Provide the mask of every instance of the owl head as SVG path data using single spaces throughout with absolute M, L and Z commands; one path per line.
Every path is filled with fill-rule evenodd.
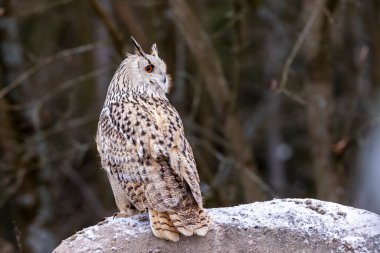
M 151 53 L 149 54 L 144 52 L 140 45 L 136 41 L 133 37 L 131 37 L 135 48 L 135 54 L 127 54 L 127 58 L 121 63 L 111 82 L 108 93 L 114 93 L 116 92 L 120 94 L 146 96 L 146 97 L 153 96 L 165 97 L 169 91 L 171 84 L 170 78 L 166 71 L 166 64 L 158 56 L 158 50 L 156 44 L 152 44 Z

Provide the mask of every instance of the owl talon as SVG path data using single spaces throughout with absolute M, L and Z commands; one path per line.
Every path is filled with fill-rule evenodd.
M 117 213 L 113 214 L 113 219 L 118 218 L 127 218 L 131 216 L 130 214 L 122 212 Z

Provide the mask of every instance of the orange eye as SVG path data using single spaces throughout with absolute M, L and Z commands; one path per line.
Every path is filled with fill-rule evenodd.
M 148 64 L 145 68 L 145 71 L 149 73 L 151 73 L 153 71 L 154 67 L 151 63 L 149 66 Z

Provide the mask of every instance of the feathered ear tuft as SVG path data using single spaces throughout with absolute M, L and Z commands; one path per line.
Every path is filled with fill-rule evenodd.
M 132 41 L 135 47 L 135 50 L 136 54 L 137 54 L 141 56 L 145 56 L 145 54 L 141 47 L 133 37 L 131 36 Z
M 158 57 L 158 51 L 156 43 L 155 42 L 152 46 L 151 50 L 152 50 L 151 54 L 154 56 Z

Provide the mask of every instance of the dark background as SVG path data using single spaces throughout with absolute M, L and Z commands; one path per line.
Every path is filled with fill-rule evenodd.
M 148 0 L 0 0 L 0 252 L 49 252 L 64 238 L 117 212 L 107 177 L 101 168 L 94 140 L 98 118 L 110 79 L 127 52 L 134 52 L 129 36 L 133 35 L 147 52 L 156 41 L 160 57 L 164 59 L 173 78 L 174 86 L 169 98 L 181 115 L 197 161 L 206 207 L 217 207 L 280 198 L 317 198 L 362 208 L 380 213 L 380 164 L 379 90 L 380 82 L 380 2 L 375 0 Z

